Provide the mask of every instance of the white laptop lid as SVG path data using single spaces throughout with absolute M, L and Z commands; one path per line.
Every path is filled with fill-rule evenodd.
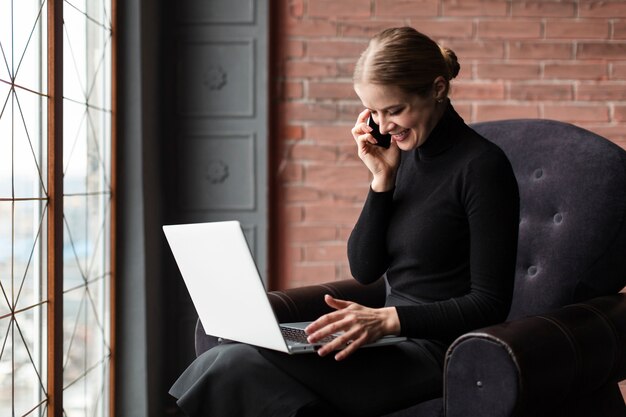
M 288 351 L 261 279 L 238 221 L 204 223 L 163 226 L 165 234 L 206 333 L 211 335 L 281 351 Z

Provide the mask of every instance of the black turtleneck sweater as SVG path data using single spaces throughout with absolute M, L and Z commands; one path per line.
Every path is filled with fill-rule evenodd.
M 391 290 L 387 300 L 387 306 L 396 306 L 401 326 L 401 334 L 411 338 L 426 338 L 450 341 L 467 331 L 504 321 L 510 308 L 515 267 L 519 212 L 519 200 L 517 184 L 508 159 L 500 149 L 467 126 L 449 103 L 446 111 L 425 142 L 417 149 L 402 153 L 394 190 L 378 193 L 370 190 L 362 212 L 348 242 L 348 255 L 352 275 L 361 283 L 371 283 L 385 273 Z

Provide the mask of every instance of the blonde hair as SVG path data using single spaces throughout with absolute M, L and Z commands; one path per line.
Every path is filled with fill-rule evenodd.
M 433 80 L 442 75 L 448 82 L 457 76 L 460 70 L 460 65 L 455 54 L 451 49 L 439 46 L 434 40 L 410 27 L 397 27 L 383 30 L 372 38 L 368 46 L 358 60 L 354 71 L 353 80 L 356 84 L 368 82 L 385 85 L 396 85 L 406 92 L 424 95 L 430 92 L 433 86 Z

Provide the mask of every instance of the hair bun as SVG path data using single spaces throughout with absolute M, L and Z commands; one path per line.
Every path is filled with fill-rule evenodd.
M 457 58 L 456 54 L 450 49 L 446 47 L 440 47 L 450 73 L 450 80 L 456 77 L 460 71 L 460 65 Z

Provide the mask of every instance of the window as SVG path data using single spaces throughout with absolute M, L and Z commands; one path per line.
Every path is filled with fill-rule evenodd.
M 111 155 L 113 142 L 112 69 L 112 0 L 1 0 L 0 5 L 0 416 L 103 416 L 111 414 L 110 389 L 112 347 L 111 314 L 112 260 L 112 203 L 114 184 Z

